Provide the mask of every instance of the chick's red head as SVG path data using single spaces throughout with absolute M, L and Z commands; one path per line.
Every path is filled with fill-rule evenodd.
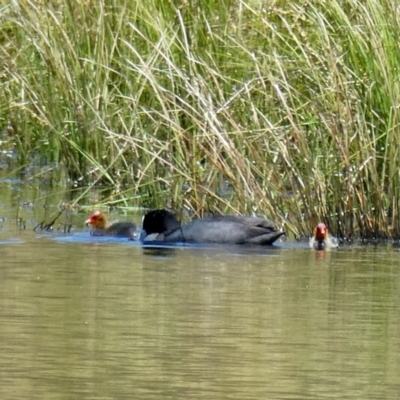
M 85 222 L 86 225 L 90 225 L 96 228 L 105 228 L 106 226 L 106 218 L 104 214 L 100 211 L 97 211 L 90 215 L 90 216 Z
M 316 240 L 321 241 L 326 239 L 328 235 L 328 230 L 327 226 L 323 223 L 319 223 L 316 227 L 314 231 L 314 236 Z

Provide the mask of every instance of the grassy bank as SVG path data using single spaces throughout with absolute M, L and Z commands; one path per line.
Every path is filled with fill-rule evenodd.
M 33 157 L 64 166 L 71 181 L 89 185 L 103 184 L 113 188 L 112 201 L 147 206 L 187 208 L 199 213 L 204 209 L 269 215 L 281 226 L 297 235 L 308 234 L 315 223 L 323 219 L 339 236 L 398 237 L 400 233 L 399 213 L 400 201 L 399 118 L 398 114 L 400 49 L 398 42 L 400 15 L 396 1 L 325 1 L 315 0 L 290 2 L 232 1 L 88 1 L 71 1 L 3 3 L 1 10 L 1 73 L 2 96 L 0 114 L 5 131 L 10 120 L 6 143 L 16 149 L 21 163 L 29 163 Z

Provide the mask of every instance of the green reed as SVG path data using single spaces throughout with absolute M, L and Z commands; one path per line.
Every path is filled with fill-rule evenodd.
M 208 210 L 269 215 L 283 228 L 297 235 L 307 234 L 319 220 L 326 221 L 340 236 L 399 237 L 400 179 L 398 101 L 399 97 L 398 68 L 400 59 L 398 6 L 394 0 L 340 1 L 299 0 L 295 2 L 229 1 L 96 1 L 69 1 L 3 3 L 1 10 L 2 99 L 0 113 L 5 129 L 9 120 L 13 128 L 10 138 L 24 164 L 34 157 L 63 166 L 72 181 L 111 186 L 114 190 L 106 200 L 153 207 L 187 208 L 198 214 Z

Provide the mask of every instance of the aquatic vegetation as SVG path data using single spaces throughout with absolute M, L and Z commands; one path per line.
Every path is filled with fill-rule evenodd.
M 113 204 L 184 208 L 200 215 L 203 210 L 269 215 L 282 228 L 297 235 L 308 235 L 319 220 L 324 220 L 338 236 L 400 237 L 400 162 L 398 148 L 398 101 L 400 94 L 397 82 L 400 53 L 398 46 L 399 17 L 397 3 L 392 0 L 380 2 L 299 0 L 294 2 L 220 1 L 185 2 L 152 0 L 139 2 L 109 0 L 97 2 L 79 0 L 75 2 L 14 2 L 3 5 L 0 36 L 2 97 L 1 101 L 2 145 L 15 150 L 21 165 L 39 161 L 63 167 L 70 186 L 112 187 L 107 197 L 98 200 Z

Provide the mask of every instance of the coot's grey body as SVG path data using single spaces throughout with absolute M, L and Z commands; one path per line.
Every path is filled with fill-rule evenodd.
M 146 214 L 143 221 L 143 229 L 145 233 L 141 236 L 146 236 L 155 233 L 159 233 L 155 241 L 170 242 L 184 242 L 207 243 L 236 244 L 270 245 L 285 233 L 278 231 L 272 223 L 260 217 L 225 215 L 216 215 L 212 217 L 203 219 L 196 219 L 187 224 L 180 226 L 174 215 L 166 210 L 154 210 Z

